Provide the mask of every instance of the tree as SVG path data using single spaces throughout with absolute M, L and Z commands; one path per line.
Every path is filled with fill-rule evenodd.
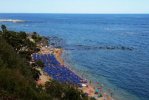
M 33 40 L 34 38 L 35 42 L 38 42 L 42 40 L 42 36 L 41 38 L 36 32 L 33 32 L 32 37 Z
M 86 95 L 81 91 L 79 90 L 75 87 L 69 84 L 66 84 L 60 83 L 56 81 L 49 81 L 51 82 L 47 82 L 45 86 L 46 90 L 47 93 L 52 94 L 50 95 L 58 100 L 89 100 L 88 96 L 84 96 Z
M 0 36 L 2 36 L 2 31 L 0 31 Z
M 37 66 L 41 67 L 42 69 L 44 67 L 44 63 L 42 61 L 38 60 L 39 61 L 36 61 Z
M 7 31 L 7 29 L 5 25 L 1 25 L 1 30 L 2 28 L 3 33 Z
M 35 81 L 36 79 L 36 81 L 39 80 L 40 75 L 41 75 L 40 71 L 36 70 L 34 67 L 32 70 L 33 77 Z
M 26 39 L 27 38 L 27 34 L 26 33 L 21 31 L 20 33 L 19 31 L 19 37 L 22 39 Z

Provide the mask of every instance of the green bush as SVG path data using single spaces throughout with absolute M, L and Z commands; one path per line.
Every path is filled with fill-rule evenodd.
M 45 88 L 46 88 L 46 92 L 50 94 L 51 94 L 51 96 L 59 100 L 88 100 L 88 97 L 86 96 L 85 95 L 82 91 L 77 89 L 77 87 L 75 87 L 69 84 L 66 84 L 60 83 L 56 81 L 50 81 L 52 82 L 47 82 Z

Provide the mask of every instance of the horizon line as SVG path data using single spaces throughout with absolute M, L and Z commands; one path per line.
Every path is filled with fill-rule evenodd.
M 0 12 L 0 14 L 149 14 L 149 13 L 50 13 L 46 12 L 42 13 L 43 12 L 36 12 L 38 13 L 34 12 Z

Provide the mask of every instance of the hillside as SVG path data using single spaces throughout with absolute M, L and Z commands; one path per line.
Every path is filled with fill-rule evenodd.
M 0 100 L 88 100 L 88 98 L 83 92 L 72 86 L 68 84 L 64 84 L 57 82 L 53 80 L 49 82 L 47 82 L 45 87 L 39 86 L 36 84 L 36 80 L 38 80 L 40 73 L 35 69 L 33 64 L 29 64 L 29 63 L 31 59 L 31 54 L 37 52 L 39 49 L 36 44 L 38 42 L 43 38 L 34 32 L 31 36 L 32 40 L 28 38 L 29 36 L 30 35 L 25 32 L 16 32 L 7 30 L 6 25 L 1 25 L 2 31 L 0 31 Z

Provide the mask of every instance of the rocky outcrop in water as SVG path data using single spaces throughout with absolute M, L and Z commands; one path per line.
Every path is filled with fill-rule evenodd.
M 131 51 L 135 49 L 132 47 L 128 47 L 119 45 L 115 46 L 111 45 L 102 45 L 96 46 L 82 45 L 75 45 L 71 46 L 65 46 L 65 49 L 70 50 L 126 50 Z

